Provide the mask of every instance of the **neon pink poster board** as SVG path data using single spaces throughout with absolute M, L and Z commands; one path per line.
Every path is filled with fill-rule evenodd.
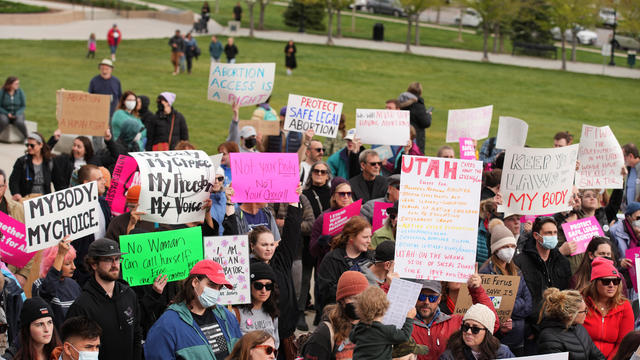
M 384 202 L 375 202 L 374 205 L 373 215 L 372 222 L 372 232 L 374 232 L 380 228 L 384 226 L 384 222 L 385 222 L 388 216 L 386 210 L 388 208 L 392 207 L 394 203 Z
M 137 171 L 138 166 L 136 160 L 130 156 L 120 155 L 113 170 L 111 185 L 107 193 L 106 198 L 114 215 L 119 215 L 128 211 L 126 204 L 126 192 L 130 186 L 140 184 Z
M 359 215 L 360 213 L 362 202 L 362 198 L 348 206 L 338 210 L 331 212 L 323 214 L 323 228 L 322 235 L 328 235 L 332 236 L 337 234 L 341 232 L 345 224 L 351 217 Z
M 26 246 L 26 229 L 24 224 L 16 220 L 4 213 L 0 211 L 0 231 L 2 234 L 2 239 L 0 239 L 0 254 L 2 261 L 20 268 L 24 267 L 37 252 L 27 253 L 25 252 Z
M 594 236 L 604 236 L 604 233 L 600 225 L 594 216 L 567 223 L 563 223 L 562 226 L 567 241 L 572 242 L 576 242 L 578 246 L 575 252 L 571 254 L 572 256 L 583 253 L 585 252 L 588 245 Z
M 475 151 L 475 146 L 473 142 L 473 139 L 466 137 L 459 139 L 460 155 L 460 159 L 471 160 L 476 160 Z
M 238 203 L 280 203 L 299 202 L 299 195 L 295 192 L 300 182 L 298 155 L 294 153 L 230 153 L 230 157 L 234 194 L 232 201 Z
M 637 280 L 636 273 L 637 269 L 635 265 L 635 260 L 636 258 L 640 258 L 640 247 L 634 247 L 636 248 L 628 249 L 626 250 L 625 255 L 626 258 L 631 260 L 632 265 L 629 269 L 629 274 L 631 278 L 633 284 L 633 288 L 637 290 L 638 283 L 637 285 Z

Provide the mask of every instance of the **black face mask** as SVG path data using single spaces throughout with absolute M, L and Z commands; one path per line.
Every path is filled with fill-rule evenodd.
M 345 315 L 351 319 L 353 320 L 357 320 L 360 318 L 359 317 L 356 312 L 355 304 L 353 303 L 348 303 L 344 305 Z
M 256 143 L 256 139 L 252 137 L 252 138 L 245 139 L 245 146 L 247 149 L 251 149 L 251 148 L 255 147 Z
M 157 102 L 157 106 L 158 112 L 164 112 L 164 106 L 162 102 Z

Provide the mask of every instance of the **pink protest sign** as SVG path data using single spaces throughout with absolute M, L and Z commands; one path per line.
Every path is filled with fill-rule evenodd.
M 128 211 L 126 204 L 126 192 L 130 186 L 140 184 L 137 170 L 138 166 L 136 160 L 130 156 L 120 155 L 113 170 L 111 185 L 106 195 L 106 199 L 110 206 L 111 210 L 114 215 L 119 215 Z
M 567 241 L 572 242 L 576 242 L 578 246 L 576 250 L 571 255 L 573 256 L 579 254 L 584 253 L 589 243 L 594 236 L 604 236 L 604 233 L 600 225 L 594 216 L 562 224 L 562 227 Z
M 338 210 L 331 212 L 323 214 L 323 228 L 322 235 L 328 235 L 332 236 L 337 234 L 341 232 L 346 222 L 352 217 L 360 214 L 361 207 L 362 203 L 362 198 L 348 206 Z
M 373 215 L 372 222 L 372 232 L 374 232 L 383 226 L 388 216 L 386 212 L 386 209 L 393 206 L 393 203 L 383 202 L 375 202 L 374 205 Z
M 459 139 L 460 153 L 460 159 L 471 160 L 476 160 L 475 152 L 475 146 L 472 138 L 465 137 Z
M 26 242 L 26 232 L 25 225 L 2 212 L 0 212 L 0 231 L 2 234 L 2 239 L 0 239 L 0 255 L 3 261 L 20 268 L 24 267 L 37 252 L 27 253 L 25 252 Z
M 231 168 L 233 183 L 234 194 L 232 201 L 238 203 L 278 203 L 299 202 L 299 195 L 295 192 L 300 182 L 298 155 L 294 153 L 230 153 Z
M 632 265 L 629 269 L 629 274 L 633 284 L 633 288 L 637 290 L 637 279 L 636 275 L 637 269 L 635 265 L 635 260 L 636 258 L 640 258 L 640 247 L 634 247 L 636 248 L 627 249 L 625 253 L 625 257 L 630 260 Z

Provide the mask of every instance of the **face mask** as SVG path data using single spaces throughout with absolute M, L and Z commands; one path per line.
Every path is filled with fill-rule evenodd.
M 356 312 L 355 305 L 354 303 L 346 303 L 344 307 L 345 313 L 347 316 L 348 317 L 353 320 L 357 320 L 360 318 L 359 317 Z
M 138 134 L 134 137 L 133 141 L 136 142 L 140 141 L 142 134 L 140 133 L 136 133 Z
M 126 100 L 125 102 L 125 106 L 127 110 L 131 111 L 132 110 L 136 107 L 137 103 L 137 101 L 135 100 Z
M 220 294 L 220 291 L 209 287 L 205 287 L 202 294 L 198 296 L 198 298 L 200 302 L 203 307 L 208 308 L 212 307 L 216 305 Z
M 157 102 L 157 106 L 158 112 L 163 112 L 164 110 L 164 106 L 162 102 Z
M 98 360 L 99 356 L 99 352 L 85 351 L 80 351 L 76 349 L 73 345 L 69 343 L 74 350 L 78 353 L 78 357 L 77 360 Z
M 636 228 L 640 229 L 640 219 L 638 220 L 636 220 L 632 222 L 632 226 Z
M 546 249 L 550 250 L 555 248 L 558 242 L 557 235 L 550 235 L 546 236 L 542 236 L 543 240 L 542 244 L 540 245 Z
M 245 139 L 245 146 L 248 150 L 249 149 L 253 148 L 256 144 L 256 139 L 254 138 L 247 138 L 249 139 Z
M 497 257 L 501 260 L 507 262 L 505 263 L 510 263 L 515 253 L 515 249 L 513 248 L 503 248 L 499 250 L 498 250 L 496 254 Z

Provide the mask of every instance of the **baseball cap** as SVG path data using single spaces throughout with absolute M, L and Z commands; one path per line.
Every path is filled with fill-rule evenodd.
M 388 185 L 397 188 L 401 187 L 400 186 L 400 182 L 401 182 L 400 178 L 401 178 L 400 174 L 395 174 L 388 177 Z
M 426 289 L 430 290 L 439 294 L 441 294 L 442 289 L 441 282 L 439 281 L 434 280 L 414 279 L 405 279 L 422 285 L 422 289 Z
M 375 261 L 378 262 L 393 261 L 395 254 L 395 241 L 390 240 L 386 240 L 381 243 L 376 247 L 375 252 Z
M 354 128 L 348 130 L 346 136 L 345 134 L 344 140 L 354 140 L 354 139 L 356 135 L 356 129 Z
M 112 68 L 114 68 L 114 66 L 111 60 L 107 59 L 103 59 L 99 64 L 99 68 L 101 65 L 105 65 L 108 66 Z
M 220 264 L 212 260 L 206 259 L 200 261 L 194 265 L 189 274 L 192 275 L 204 275 L 211 281 L 217 284 L 226 286 L 229 289 L 233 289 L 233 286 L 226 279 L 224 274 L 224 270 Z
M 87 256 L 92 257 L 102 257 L 115 256 L 127 254 L 120 251 L 119 245 L 116 241 L 106 238 L 100 238 L 91 243 L 88 250 Z
M 245 138 L 245 139 L 250 137 L 252 136 L 256 136 L 257 134 L 255 128 L 252 126 L 245 126 L 241 129 L 240 133 L 240 137 Z

